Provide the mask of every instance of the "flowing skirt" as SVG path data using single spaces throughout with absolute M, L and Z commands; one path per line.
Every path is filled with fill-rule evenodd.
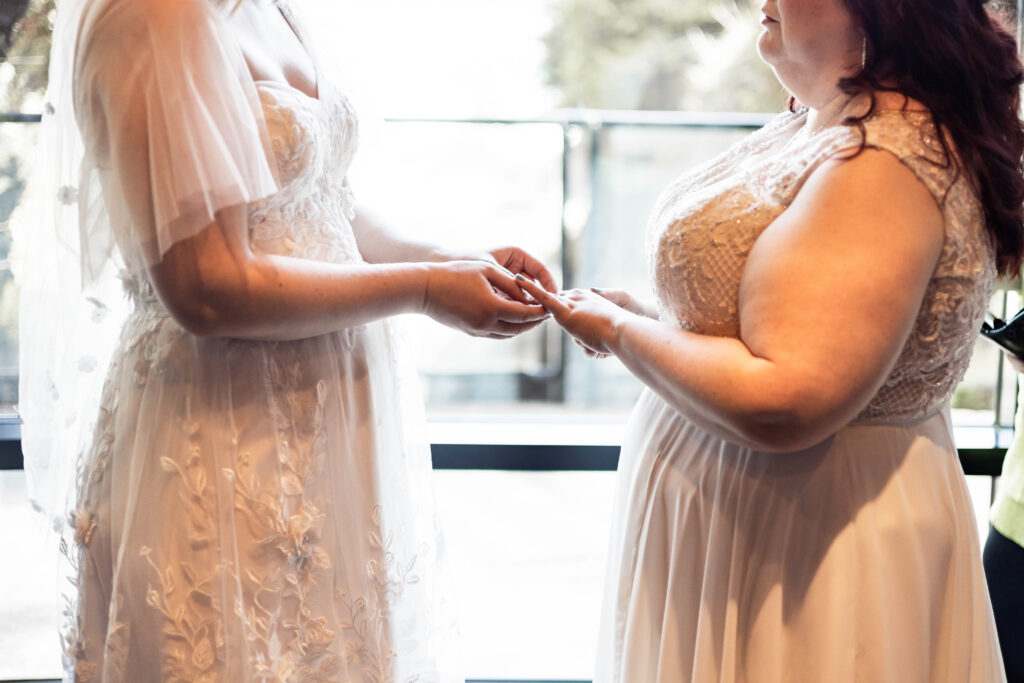
M 437 570 L 443 553 L 432 507 L 429 456 L 418 393 L 402 372 L 389 323 L 376 323 L 300 341 L 276 343 L 197 338 L 185 332 L 154 302 L 137 310 L 128 321 L 108 377 L 92 450 L 84 459 L 67 551 L 75 589 L 69 593 L 64 640 L 68 680 L 114 682 L 251 683 L 257 681 L 459 681 L 446 654 L 455 629 Z
M 981 563 L 980 546 L 970 501 L 945 412 L 912 425 L 850 425 L 817 447 L 786 455 L 756 452 L 707 434 L 649 391 L 642 396 L 629 424 L 619 469 L 620 478 L 595 681 L 631 683 L 854 683 L 991 683 L 1005 680 Z

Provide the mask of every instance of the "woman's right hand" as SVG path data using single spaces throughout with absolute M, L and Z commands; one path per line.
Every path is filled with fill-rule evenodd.
M 506 339 L 537 326 L 549 315 L 541 305 L 531 302 L 517 285 L 513 274 L 492 262 L 482 261 L 450 261 L 429 264 L 426 284 L 424 291 L 423 312 L 437 321 L 471 335 L 499 339 Z

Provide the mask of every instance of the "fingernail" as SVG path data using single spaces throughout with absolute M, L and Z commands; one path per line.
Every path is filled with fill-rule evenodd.
M 515 278 L 518 280 L 524 281 L 527 279 L 520 273 L 518 274 L 516 274 Z
M 597 287 L 592 287 L 591 290 L 596 293 L 604 293 L 605 290 L 601 288 Z

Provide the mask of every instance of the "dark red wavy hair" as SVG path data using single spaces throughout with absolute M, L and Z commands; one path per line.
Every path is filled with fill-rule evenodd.
M 935 123 L 948 129 L 965 168 L 975 181 L 985 213 L 986 226 L 995 243 L 999 274 L 1012 277 L 1019 275 L 1024 252 L 1024 125 L 1020 117 L 1020 90 L 1024 74 L 1014 38 L 1005 27 L 1002 16 L 988 11 L 981 0 L 842 0 L 866 38 L 864 70 L 839 82 L 840 89 L 849 94 L 871 94 L 871 112 L 850 122 L 858 125 L 875 109 L 874 91 L 896 91 L 917 100 L 929 108 Z

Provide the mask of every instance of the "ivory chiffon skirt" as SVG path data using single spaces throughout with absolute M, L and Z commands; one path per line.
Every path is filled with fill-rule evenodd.
M 975 519 L 952 437 L 948 412 L 910 425 L 850 425 L 818 446 L 791 454 L 768 454 L 731 444 L 700 429 L 648 390 L 635 408 L 623 447 L 595 681 L 686 683 L 994 682 L 1005 681 L 983 573 Z

